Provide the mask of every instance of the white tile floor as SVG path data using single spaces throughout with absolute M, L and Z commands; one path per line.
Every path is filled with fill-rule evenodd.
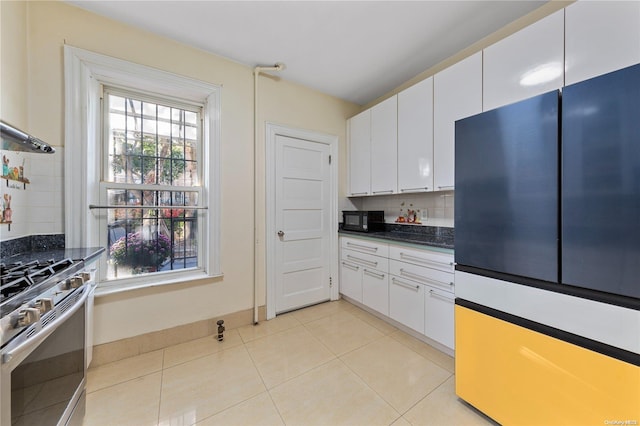
M 224 343 L 211 336 L 90 369 L 88 375 L 86 425 L 323 425 L 492 425 L 491 421 L 457 398 L 454 391 L 453 359 L 345 301 L 322 304 L 280 316 L 273 320 L 225 332 Z

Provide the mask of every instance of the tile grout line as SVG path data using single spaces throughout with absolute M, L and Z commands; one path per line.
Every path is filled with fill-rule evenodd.
M 351 372 L 369 389 L 375 394 L 379 397 L 394 411 L 400 415 L 394 420 L 390 425 L 397 421 L 401 417 L 404 415 L 401 413 L 388 401 L 373 388 L 369 384 L 369 383 L 355 371 L 342 359 L 338 356 L 338 360 Z
M 450 372 L 449 369 L 443 366 L 438 362 L 422 354 L 412 347 L 393 337 L 392 335 L 396 333 L 395 331 L 387 336 L 405 347 L 431 362 L 440 368 L 444 370 L 453 375 L 456 373 L 454 372 Z M 414 337 L 399 329 L 396 332 L 401 332 L 413 338 Z M 419 341 L 424 344 L 428 346 L 433 347 L 424 342 Z M 443 352 L 443 354 L 448 355 Z
M 439 384 L 433 389 L 424 396 L 424 397 L 417 401 L 406 410 L 402 415 L 403 416 L 413 409 L 414 407 L 427 398 L 434 392 L 446 383 L 450 378 L 454 376 L 455 375 L 451 374 L 446 379 Z
M 408 412 L 416 405 L 430 395 L 433 391 L 441 386 L 454 375 L 447 370 L 441 367 L 437 364 L 401 342 L 394 339 L 389 335 L 385 335 L 380 338 L 370 342 L 368 344 L 349 352 L 350 353 L 363 348 L 372 344 L 379 340 L 390 338 L 404 347 L 415 353 L 424 359 L 432 363 L 450 375 L 422 398 L 408 408 L 408 409 L 401 413 L 388 401 L 371 387 L 364 378 L 360 376 L 357 372 L 350 368 L 348 364 L 343 360 L 341 355 L 339 358 L 345 365 L 345 366 L 357 376 L 370 388 L 384 400 L 388 404 L 397 412 L 399 412 L 401 417 L 402 417 Z M 398 420 L 397 418 L 394 422 Z
M 162 359 L 162 363 L 161 376 L 159 392 L 158 408 L 157 419 L 157 425 L 161 424 L 160 423 L 160 418 L 162 402 L 162 392 L 164 380 L 164 373 L 165 369 L 164 367 L 165 355 L 165 351 L 163 348 Z
M 209 353 L 194 357 L 194 358 L 179 362 L 175 364 L 165 367 L 168 369 L 183 365 L 189 362 L 195 361 L 221 352 L 227 350 L 236 348 L 244 344 L 242 341 L 236 345 L 224 348 L 222 348 L 215 352 Z M 170 346 L 166 348 L 164 348 L 165 350 L 169 348 L 191 342 L 202 339 L 203 338 L 198 338 L 190 341 L 185 342 L 175 345 Z M 207 338 L 211 337 L 214 341 L 216 338 L 215 334 L 209 336 L 204 336 Z M 163 369 L 165 368 L 163 364 Z M 220 343 L 222 342 L 217 342 Z
M 107 386 L 96 389 L 90 392 L 86 392 L 87 395 L 103 391 L 104 390 L 112 388 L 116 386 L 131 382 L 140 379 L 162 372 L 163 368 L 161 367 L 160 369 L 143 374 L 138 376 L 132 377 L 116 383 L 111 384 Z

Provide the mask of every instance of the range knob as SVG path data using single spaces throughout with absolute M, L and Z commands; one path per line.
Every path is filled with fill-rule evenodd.
M 17 326 L 22 327 L 27 326 L 36 322 L 40 320 L 40 311 L 36 308 L 26 308 L 19 311 L 18 315 L 18 319 Z
M 69 279 L 68 282 L 68 289 L 73 289 L 81 287 L 84 283 L 84 281 L 83 277 L 78 275 L 79 276 L 74 276 Z
M 35 306 L 38 310 L 40 314 L 41 315 L 52 310 L 54 305 L 53 300 L 49 298 L 42 298 L 44 299 L 39 299 L 35 301 Z
M 79 274 L 83 279 L 85 283 L 90 281 L 91 279 L 91 273 L 89 272 L 83 272 Z

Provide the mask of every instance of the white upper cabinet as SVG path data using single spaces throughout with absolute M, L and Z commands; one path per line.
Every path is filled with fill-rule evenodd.
M 482 112 L 482 51 L 471 56 L 438 73 L 434 77 L 434 177 L 434 186 L 436 191 L 454 189 L 455 139 L 455 121 Z
M 349 160 L 348 164 L 349 182 L 349 195 L 366 195 L 370 194 L 371 188 L 370 184 L 371 178 L 371 110 L 367 110 L 353 117 L 349 121 Z
M 371 108 L 371 193 L 375 195 L 397 193 L 397 130 L 398 126 L 397 115 L 397 96 L 393 96 Z
M 483 72 L 483 110 L 489 110 L 563 87 L 564 67 L 564 10 L 560 10 L 498 42 L 484 49 Z
M 565 84 L 568 85 L 636 64 L 640 62 L 640 2 L 636 1 L 580 1 L 566 7 L 566 33 Z
M 433 155 L 433 78 L 430 77 L 398 94 L 398 146 L 397 150 L 398 160 L 398 192 L 402 193 L 426 191 L 433 191 L 433 172 L 434 168 Z

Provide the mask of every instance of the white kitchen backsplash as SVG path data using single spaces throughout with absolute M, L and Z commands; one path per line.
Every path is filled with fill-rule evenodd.
M 422 225 L 436 226 L 453 227 L 454 219 L 454 191 L 439 192 L 389 195 L 381 196 L 362 197 L 359 208 L 362 210 L 384 210 L 385 214 L 385 222 L 394 224 L 400 213 L 401 208 L 405 213 L 409 209 L 416 210 L 420 210 L 420 213 L 427 212 L 427 220 L 422 219 Z
M 1 199 L 3 210 L 9 202 L 11 213 L 11 225 L 5 224 L 0 225 L 0 240 L 4 241 L 30 235 L 57 234 L 63 233 L 64 211 L 64 178 L 64 148 L 56 146 L 56 152 L 52 154 L 40 154 L 23 152 L 1 151 L 4 161 L 8 161 L 9 167 L 22 167 L 22 178 L 17 180 L 9 179 L 1 179 Z M 28 181 L 25 186 L 24 180 Z

